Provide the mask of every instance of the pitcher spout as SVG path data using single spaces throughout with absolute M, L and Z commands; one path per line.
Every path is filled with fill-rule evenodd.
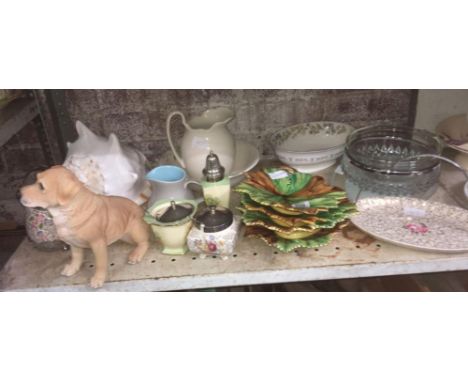
M 213 127 L 221 125 L 225 125 L 229 122 L 234 118 L 234 111 L 227 107 L 218 107 L 216 108 L 208 109 L 199 116 L 192 117 L 188 122 L 188 125 L 193 129 L 210 129 Z

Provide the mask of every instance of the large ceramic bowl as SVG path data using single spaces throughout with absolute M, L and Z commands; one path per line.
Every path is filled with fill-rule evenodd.
M 229 175 L 231 186 L 234 186 L 240 183 L 244 178 L 244 174 L 249 171 L 253 169 L 258 163 L 260 158 L 260 154 L 258 149 L 252 144 L 244 141 L 238 140 L 236 143 L 236 153 L 234 161 L 233 168 Z
M 234 186 L 240 183 L 245 177 L 245 173 L 253 169 L 258 163 L 260 159 L 260 153 L 257 147 L 252 143 L 241 140 L 236 140 L 236 154 L 234 160 L 233 167 L 229 175 L 231 186 Z M 174 165 L 178 166 L 180 165 L 174 158 L 172 151 L 168 151 L 159 157 L 157 164 L 162 165 Z M 203 168 L 199 170 L 201 174 Z M 149 190 L 151 195 L 151 187 Z
M 276 131 L 271 135 L 270 142 L 274 149 L 276 154 L 280 161 L 292 167 L 301 172 L 310 173 L 320 171 L 333 165 L 336 159 L 340 157 L 343 153 L 347 137 L 354 129 L 349 124 L 334 122 L 321 121 L 295 125 L 280 129 Z

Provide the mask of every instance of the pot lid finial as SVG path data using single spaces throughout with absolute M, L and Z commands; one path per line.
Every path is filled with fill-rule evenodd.
M 193 207 L 189 205 L 185 206 L 180 204 L 176 204 L 175 200 L 171 200 L 171 204 L 161 216 L 157 221 L 164 223 L 172 223 L 183 219 L 190 215 L 193 211 Z

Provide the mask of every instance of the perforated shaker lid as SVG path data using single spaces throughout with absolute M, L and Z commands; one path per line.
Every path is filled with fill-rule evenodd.
M 207 182 L 216 182 L 221 180 L 224 178 L 225 170 L 221 164 L 217 155 L 211 150 L 210 153 L 206 158 L 206 162 L 205 167 L 203 170 L 203 174 Z

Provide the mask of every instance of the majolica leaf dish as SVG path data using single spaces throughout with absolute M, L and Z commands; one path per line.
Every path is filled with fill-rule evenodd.
M 329 235 L 346 224 L 349 217 L 355 210 L 355 205 L 347 200 L 345 192 L 326 183 L 322 177 L 308 174 L 302 174 L 287 166 L 265 168 L 246 174 L 246 180 L 234 189 L 241 194 L 241 205 L 239 209 L 242 213 L 242 220 L 247 227 L 246 236 L 252 236 L 259 237 L 268 244 L 275 247 L 284 252 L 290 251 L 297 248 L 312 248 L 327 244 L 330 240 Z
M 274 194 L 281 195 L 290 196 L 294 198 L 307 197 L 311 197 L 323 194 L 337 189 L 325 183 L 324 179 L 319 176 L 313 176 L 309 174 L 298 173 L 293 169 L 287 166 L 280 166 L 278 167 L 265 169 L 263 170 L 250 172 L 245 175 L 247 179 L 245 183 L 270 192 Z
M 244 194 L 241 199 L 242 210 L 246 210 L 246 212 L 256 212 L 269 218 L 273 222 L 278 225 L 286 228 L 301 227 L 305 226 L 312 228 L 333 228 L 338 223 L 345 221 L 349 216 L 349 212 L 353 212 L 355 208 L 354 204 L 350 203 L 342 203 L 336 208 L 332 208 L 325 211 L 319 211 L 313 215 L 308 214 L 294 215 L 287 215 L 281 214 L 272 208 L 259 205 L 252 201 L 247 194 Z
M 257 237 L 267 244 L 276 248 L 283 252 L 289 252 L 301 248 L 319 248 L 330 243 L 332 230 L 322 235 L 318 235 L 303 239 L 293 239 L 295 240 L 281 238 L 273 232 L 263 227 L 251 226 L 247 226 L 245 233 L 245 237 Z
M 279 236 L 287 238 L 290 236 L 303 238 L 306 237 L 311 236 L 319 230 L 320 228 L 302 225 L 300 226 L 285 227 L 277 224 L 267 215 L 260 212 L 244 210 L 242 208 L 238 208 L 243 212 L 243 221 L 245 225 L 262 226 L 268 229 L 276 232 Z

